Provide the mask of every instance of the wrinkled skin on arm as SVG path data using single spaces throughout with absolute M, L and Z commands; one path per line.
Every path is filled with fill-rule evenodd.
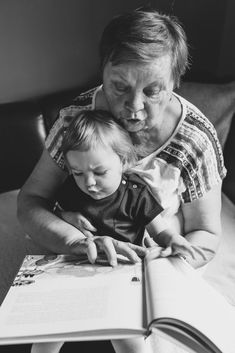
M 184 220 L 184 233 L 187 240 L 192 244 L 199 247 L 203 250 L 206 260 L 204 261 L 200 257 L 195 260 L 189 261 L 193 267 L 199 267 L 203 265 L 212 259 L 215 253 L 218 246 L 221 233 L 221 184 L 215 186 L 201 198 L 190 203 L 182 205 L 182 209 Z
M 61 253 L 62 252 L 68 253 L 70 246 L 78 237 L 83 238 L 84 236 L 73 227 L 63 222 L 52 212 L 54 200 L 54 195 L 67 176 L 65 172 L 57 166 L 48 153 L 45 149 L 39 161 L 28 179 L 20 191 L 18 198 L 18 218 L 24 229 L 36 242 L 55 252 Z
M 156 224 L 154 221 L 148 225 L 147 229 L 151 237 L 146 237 L 145 241 L 146 247 L 152 247 L 156 246 L 155 242 L 164 249 L 159 250 L 158 257 L 164 257 L 177 254 L 185 256 L 188 262 L 195 268 L 201 267 L 212 259 L 217 249 L 221 232 L 221 185 L 215 186 L 201 198 L 190 203 L 184 204 L 181 206 L 183 217 L 183 233 L 184 237 L 176 233 L 174 229 L 166 228 L 156 219 Z M 159 227 L 161 230 L 159 234 L 158 233 Z

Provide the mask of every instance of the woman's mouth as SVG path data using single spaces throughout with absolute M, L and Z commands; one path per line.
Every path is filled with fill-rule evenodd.
M 141 110 L 135 113 L 128 110 L 124 110 L 120 115 L 120 119 L 119 120 L 121 124 L 127 131 L 132 132 L 137 132 L 143 129 L 144 129 L 146 123 L 147 115 L 146 111 L 145 110 Z
M 145 125 L 145 120 L 135 119 L 127 119 L 123 118 L 121 121 L 121 123 L 126 130 L 130 132 L 135 132 L 139 131 L 143 129 Z

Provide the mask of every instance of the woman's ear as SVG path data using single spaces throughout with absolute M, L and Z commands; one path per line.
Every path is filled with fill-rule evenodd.
M 67 156 L 63 154 L 65 166 L 66 169 L 70 176 L 71 174 L 72 176 L 72 171 L 69 164 L 67 158 L 65 157 Z

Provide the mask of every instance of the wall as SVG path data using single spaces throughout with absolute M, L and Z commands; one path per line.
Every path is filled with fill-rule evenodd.
M 228 0 L 225 17 L 226 19 L 223 30 L 220 51 L 218 67 L 218 75 L 221 77 L 225 77 L 230 80 L 231 78 L 235 79 L 235 18 L 234 20 L 235 12 L 235 0 Z
M 231 61 L 230 57 L 235 55 L 235 46 L 231 46 L 232 41 L 227 40 L 229 32 L 229 38 L 235 38 L 235 22 L 233 18 L 235 11 L 231 12 L 232 8 L 235 10 L 234 0 L 225 0 L 221 1 L 207 0 L 155 0 L 155 4 L 165 12 L 169 12 L 177 16 L 186 32 L 188 40 L 191 57 L 191 68 L 185 77 L 190 80 L 203 81 L 208 82 L 221 80 L 225 75 L 225 71 L 221 70 L 222 61 L 224 62 Z M 235 66 L 231 64 L 225 76 L 235 79 Z
M 56 91 L 79 86 L 83 87 L 98 80 L 98 42 L 103 28 L 112 16 L 122 11 L 132 9 L 148 3 L 154 7 L 166 12 L 173 12 L 181 21 L 187 33 L 191 48 L 190 51 L 193 59 L 191 70 L 185 77 L 196 80 L 208 80 L 224 76 L 235 75 L 233 64 L 235 47 L 230 55 L 231 45 L 229 38 L 234 38 L 235 28 L 230 9 L 231 10 L 233 0 L 216 1 L 212 0 L 159 0 L 148 1 L 125 0 L 0 0 L 0 46 L 1 50 L 0 59 L 0 103 L 21 100 Z
M 98 51 L 97 46 L 104 25 L 116 14 L 127 9 L 132 9 L 139 6 L 143 1 L 131 0 L 101 0 L 97 1 L 91 0 L 0 0 L 0 46 L 1 50 L 0 59 L 0 103 L 23 99 L 35 96 L 84 84 L 93 80 L 98 71 Z

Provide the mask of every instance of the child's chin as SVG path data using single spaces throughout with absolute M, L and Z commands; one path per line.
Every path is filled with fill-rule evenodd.
M 96 195 L 89 195 L 95 200 L 99 200 L 104 198 L 104 196 Z
M 89 196 L 95 200 L 100 200 L 105 198 L 109 196 L 110 196 L 110 194 L 101 192 L 91 192 L 90 191 Z
M 103 198 L 106 197 L 106 196 L 100 193 L 96 192 L 89 192 L 88 195 L 95 200 L 98 200 Z

